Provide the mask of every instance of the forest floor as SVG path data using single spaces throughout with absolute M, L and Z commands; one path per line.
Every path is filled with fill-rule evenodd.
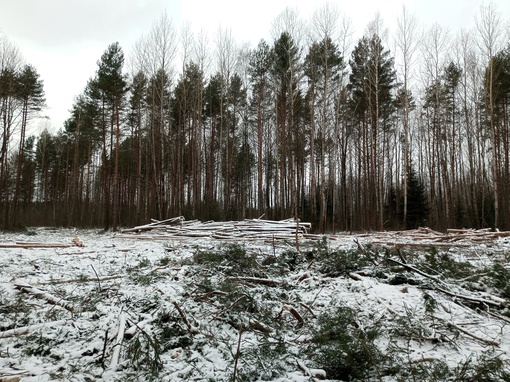
M 401 381 L 508 381 L 510 376 L 510 240 L 506 235 L 484 231 L 451 232 L 444 236 L 429 230 L 402 232 L 380 232 L 299 239 L 299 251 L 294 240 L 219 239 L 165 236 L 157 237 L 137 233 L 121 234 L 92 230 L 35 228 L 22 233 L 0 233 L 0 382 L 79 381 L 306 381 L 318 380 Z

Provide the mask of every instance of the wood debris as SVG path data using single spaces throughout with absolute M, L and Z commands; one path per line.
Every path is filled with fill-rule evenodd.
M 290 313 L 298 322 L 299 327 L 300 326 L 303 326 L 305 322 L 301 315 L 293 306 L 289 305 L 284 305 L 281 310 L 277 317 L 281 317 L 283 312 L 286 311 Z
M 64 325 L 66 322 L 66 320 L 59 320 L 51 322 L 31 325 L 16 328 L 3 331 L 0 331 L 0 339 L 9 337 L 29 334 L 39 330 L 43 328 L 52 327 L 56 327 Z
M 311 227 L 311 223 L 302 222 L 298 220 L 288 219 L 278 221 L 259 219 L 247 219 L 240 221 L 232 221 L 220 222 L 212 221 L 202 222 L 195 220 L 186 221 L 183 217 L 177 217 L 160 221 L 154 220 L 150 223 L 132 228 L 121 230 L 121 234 L 115 237 L 120 238 L 157 239 L 197 238 L 210 238 L 226 240 L 236 240 L 240 239 L 249 240 L 291 240 L 307 238 Z M 146 233 L 151 230 L 152 235 L 141 235 L 141 233 Z
M 37 288 L 33 286 L 22 282 L 19 282 L 14 285 L 16 289 L 20 290 L 21 292 L 25 292 L 42 299 L 54 305 L 58 305 L 71 312 L 76 312 L 78 311 L 73 305 L 66 301 L 49 293 Z
M 35 242 L 17 241 L 13 243 L 0 243 L 0 248 L 13 248 L 32 249 L 55 248 L 60 248 L 81 247 L 85 247 L 84 243 L 75 235 L 71 243 L 63 243 L 41 242 Z
M 120 353 L 123 340 L 125 335 L 126 321 L 126 317 L 124 312 L 121 312 L 119 319 L 119 327 L 116 340 L 113 349 L 110 365 L 110 371 L 116 371 L 120 360 Z
M 74 246 L 74 244 L 52 243 L 27 242 L 23 242 L 19 241 L 18 242 L 12 243 L 0 243 L 0 248 L 21 248 L 25 249 L 44 248 L 68 248 Z
M 444 233 L 436 231 L 426 227 L 421 227 L 417 229 L 401 231 L 386 231 L 354 235 L 357 237 L 362 237 L 369 236 L 376 239 L 371 242 L 374 244 L 389 246 L 396 248 L 407 247 L 425 247 L 429 246 L 440 247 L 470 247 L 476 244 L 485 243 L 489 243 L 502 238 L 510 237 L 510 231 L 505 231 L 493 230 L 489 228 L 481 229 L 449 229 Z

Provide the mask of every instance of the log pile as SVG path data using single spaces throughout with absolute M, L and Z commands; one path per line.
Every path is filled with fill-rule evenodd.
M 378 232 L 374 233 L 357 235 L 359 237 L 368 236 L 375 239 L 372 244 L 377 244 L 395 247 L 424 246 L 445 247 L 470 247 L 476 244 L 489 243 L 493 242 L 498 239 L 510 237 L 510 231 L 505 231 L 493 230 L 489 228 L 483 229 L 449 229 L 444 233 L 436 231 L 426 227 L 421 227 L 414 230 L 387 232 Z
M 233 221 L 219 222 L 213 221 L 201 222 L 197 220 L 186 221 L 182 216 L 161 221 L 153 220 L 151 223 L 127 229 L 121 230 L 121 234 L 116 237 L 123 238 L 154 239 L 201 238 L 210 238 L 228 240 L 236 240 L 240 239 L 249 240 L 273 240 L 278 239 L 291 240 L 306 238 L 311 227 L 311 223 L 302 222 L 292 219 L 288 219 L 277 221 L 258 219 L 247 219 L 240 221 Z M 151 235 L 147 235 L 150 230 Z
M 0 243 L 0 248 L 11 248 L 34 249 L 57 248 L 84 247 L 86 245 L 79 239 L 77 235 L 75 235 L 71 243 L 66 243 L 44 242 L 40 242 L 20 241 L 4 243 Z

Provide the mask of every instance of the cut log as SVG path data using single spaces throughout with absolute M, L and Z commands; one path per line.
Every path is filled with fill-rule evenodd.
M 4 331 L 0 331 L 0 338 L 4 338 L 28 334 L 41 329 L 48 327 L 56 326 L 60 326 L 66 323 L 66 320 L 58 320 L 53 322 L 37 324 L 22 327 L 11 329 Z
M 19 248 L 26 249 L 47 248 L 68 248 L 74 246 L 74 244 L 51 243 L 24 242 L 17 242 L 15 243 L 0 243 L 0 248 Z
M 22 379 L 32 375 L 29 371 L 15 370 L 10 371 L 0 370 L 0 382 L 20 382 Z
M 165 239 L 185 237 L 190 237 L 194 238 L 207 237 L 224 240 L 233 240 L 241 238 L 248 239 L 269 239 L 298 240 L 304 237 L 308 232 L 311 227 L 311 223 L 302 222 L 298 220 L 291 219 L 287 219 L 279 221 L 273 221 L 257 219 L 247 219 L 240 221 L 234 221 L 218 222 L 210 221 L 206 222 L 192 221 L 186 221 L 181 217 L 162 221 L 158 221 L 128 229 L 121 230 L 122 233 L 137 233 L 151 230 L 160 232 Z M 119 236 L 115 236 L 125 238 L 127 235 Z M 142 238 L 139 234 L 136 238 Z
M 79 239 L 77 235 L 75 235 L 74 239 L 73 237 L 73 242 L 75 246 L 80 247 L 85 247 L 84 242 Z
M 125 336 L 125 331 L 126 317 L 124 312 L 121 312 L 119 318 L 119 326 L 116 340 L 114 345 L 113 350 L 110 366 L 110 371 L 116 371 L 119 363 L 120 352 L 124 336 Z
M 51 294 L 37 288 L 28 284 L 22 283 L 16 283 L 15 288 L 23 292 L 29 293 L 50 303 L 56 305 L 60 306 L 71 312 L 77 312 L 78 310 L 74 308 L 74 306 L 68 302 Z

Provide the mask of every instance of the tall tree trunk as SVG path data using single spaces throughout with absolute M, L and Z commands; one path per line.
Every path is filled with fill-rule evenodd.
M 26 130 L 28 118 L 28 99 L 24 99 L 22 109 L 22 117 L 20 129 L 20 137 L 18 153 L 17 162 L 17 167 L 15 185 L 15 193 L 14 193 L 11 225 L 14 227 L 21 223 L 19 207 L 20 201 L 21 181 L 23 164 L 24 162 L 24 150 L 25 144 Z
M 118 97 L 115 97 L 115 105 L 114 109 L 115 117 L 115 162 L 114 167 L 113 190 L 113 217 L 112 230 L 116 232 L 119 218 L 119 192 L 120 194 L 119 185 L 119 160 L 120 138 L 120 120 L 119 101 Z

